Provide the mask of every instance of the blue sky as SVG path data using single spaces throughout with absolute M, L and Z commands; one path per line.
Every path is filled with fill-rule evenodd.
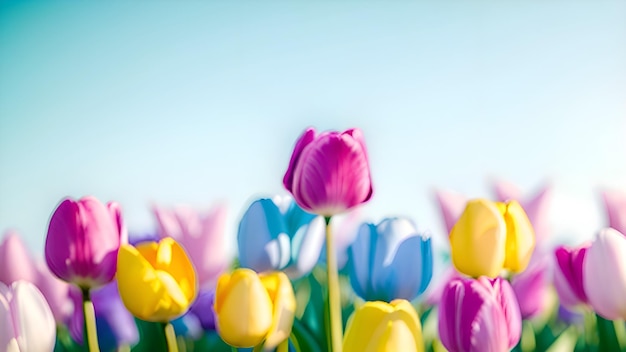
M 230 205 L 229 234 L 233 239 L 237 221 L 254 197 L 284 193 L 281 182 L 295 140 L 307 125 L 321 130 L 360 127 L 364 132 L 370 154 L 375 194 L 363 211 L 375 221 L 389 215 L 407 215 L 421 227 L 440 235 L 443 224 L 431 195 L 434 188 L 455 190 L 472 197 L 489 195 L 489 180 L 505 179 L 530 192 L 548 181 L 556 188 L 551 211 L 556 237 L 567 241 L 589 236 L 606 222 L 598 191 L 605 188 L 626 191 L 626 20 L 625 1 L 588 2 L 564 1 L 532 2 L 349 2 L 335 3 L 241 2 L 132 2 L 4 1 L 0 7 L 0 231 L 16 227 L 34 251 L 41 253 L 49 216 L 62 197 L 92 194 L 104 201 L 120 201 L 130 230 L 143 231 L 153 227 L 149 206 L 153 201 L 163 205 L 189 204 L 203 210 L 223 199 Z

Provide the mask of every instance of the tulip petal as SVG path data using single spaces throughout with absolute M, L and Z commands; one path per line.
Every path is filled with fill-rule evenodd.
M 443 216 L 446 233 L 447 237 L 457 221 L 462 214 L 468 200 L 462 195 L 446 191 L 438 190 L 435 193 L 435 197 Z
M 295 261 L 295 267 L 297 274 L 289 277 L 297 276 L 298 277 L 310 272 L 317 263 L 319 259 L 321 251 L 325 242 L 325 224 L 324 220 L 320 215 L 312 220 L 309 224 L 301 226 L 299 230 L 296 232 L 292 241 L 292 256 L 296 257 L 291 259 Z
M 584 270 L 583 280 L 585 292 L 591 305 L 598 314 L 609 320 L 626 319 L 626 277 L 626 237 L 615 229 L 607 228 L 600 231 L 591 246 L 587 251 L 583 266 Z
M 354 312 L 353 316 L 349 320 L 347 325 L 343 343 L 343 349 L 347 351 L 366 351 L 372 340 L 371 338 L 380 324 L 385 318 L 385 316 L 393 311 L 393 307 L 387 303 L 379 301 L 368 301 Z
M 170 238 L 165 238 L 159 242 L 156 263 L 153 268 L 168 273 L 169 277 L 175 278 L 174 283 L 184 296 L 187 302 L 191 302 L 195 299 L 197 292 L 197 280 L 194 266 L 187 255 L 185 250 L 181 247 L 179 243 Z M 162 276 L 164 279 L 166 276 Z
M 0 282 L 3 282 L 8 285 L 15 281 L 22 280 L 30 282 L 36 282 L 36 273 L 33 261 L 27 249 L 20 236 L 15 231 L 8 231 L 0 245 Z
M 253 269 L 260 272 L 267 271 L 274 269 L 280 269 L 272 266 L 280 261 L 281 252 L 278 248 L 272 249 L 267 246 L 271 241 L 278 237 L 278 235 L 287 231 L 282 220 L 283 216 L 273 202 L 269 199 L 261 199 L 252 203 L 244 215 L 239 225 L 238 238 L 239 259 L 241 267 Z M 289 261 L 290 254 L 287 258 Z
M 509 201 L 504 207 L 503 215 L 506 225 L 506 253 L 504 267 L 516 273 L 525 270 L 529 263 L 535 246 L 535 234 L 532 226 L 521 205 L 516 201 Z
M 152 251 L 147 250 L 151 247 L 155 247 L 158 245 L 153 242 L 146 242 L 141 244 L 136 248 L 129 245 L 121 245 L 118 255 L 118 266 L 124 270 L 119 270 L 117 274 L 118 285 L 120 296 L 126 307 L 134 316 L 147 321 L 159 321 L 152 318 L 160 305 L 158 293 L 160 289 L 157 274 L 150 262 L 149 254 L 152 253 L 152 257 L 156 258 L 156 248 Z
M 506 329 L 504 333 L 507 338 L 508 348 L 511 349 L 518 343 L 521 337 L 521 324 L 522 320 L 518 302 L 511 286 L 507 281 L 500 278 L 489 280 L 483 277 L 479 279 L 486 285 L 491 284 L 496 301 L 501 309 L 505 322 L 505 324 L 501 324 Z
M 273 309 L 272 326 L 268 331 L 264 345 L 264 349 L 273 349 L 280 343 L 289 337 L 293 324 L 296 307 L 296 301 L 293 289 L 288 277 L 283 272 L 276 272 L 269 274 L 263 274 L 259 275 L 260 280 L 267 291 L 273 304 Z
M 307 128 L 299 138 L 294 148 L 289 164 L 288 168 L 284 176 L 283 180 L 283 184 L 289 192 L 293 193 L 293 182 L 295 170 L 300 160 L 301 155 L 306 146 L 313 142 L 316 136 L 316 132 L 314 128 Z
M 56 323 L 48 305 L 45 299 L 39 290 L 31 283 L 23 281 L 17 281 L 12 284 L 13 297 L 9 303 L 13 312 L 15 330 L 19 335 L 18 342 L 21 351 L 50 351 L 54 348 L 56 335 Z
M 555 250 L 556 264 L 554 272 L 554 282 L 561 304 L 567 307 L 572 308 L 581 303 L 587 303 L 587 298 L 583 284 L 584 269 L 583 264 L 589 244 L 585 244 L 575 248 L 570 248 L 563 246 L 559 247 Z
M 252 347 L 261 343 L 272 326 L 273 305 L 269 295 L 256 273 L 249 269 L 237 269 L 231 274 L 224 274 L 218 279 L 214 306 L 217 319 L 217 329 L 223 340 L 231 346 L 240 347 Z
M 602 194 L 608 217 L 608 222 L 609 226 L 615 229 L 623 234 L 626 234 L 626 194 L 621 193 L 613 191 L 614 192 L 605 192 Z
M 361 297 L 371 297 L 374 293 L 371 287 L 371 277 L 374 263 L 373 259 L 376 252 L 376 244 L 379 236 L 375 225 L 371 224 L 362 224 L 358 232 L 357 238 L 353 244 L 348 248 L 348 262 L 350 279 L 351 285 L 357 295 Z
M 451 231 L 449 236 L 452 262 L 458 271 L 469 276 L 476 277 L 483 275 L 495 278 L 501 272 L 505 260 L 506 238 L 506 225 L 495 203 L 481 199 L 476 199 L 468 202 L 464 211 Z
M 10 295 L 9 289 L 4 283 L 0 282 L 0 350 L 9 350 L 14 347 L 10 346 L 14 344 L 17 345 L 16 334 L 15 329 L 13 325 L 13 316 L 10 308 L 8 295 Z

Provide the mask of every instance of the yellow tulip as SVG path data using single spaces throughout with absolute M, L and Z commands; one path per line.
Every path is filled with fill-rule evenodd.
M 525 270 L 528 264 L 534 248 L 535 240 L 534 230 L 522 207 L 515 200 L 506 203 L 489 201 L 484 199 L 475 199 L 467 202 L 465 209 L 451 231 L 449 236 L 452 262 L 458 271 L 472 277 L 487 276 L 493 278 L 498 276 L 504 268 L 516 273 Z
M 195 270 L 184 249 L 174 239 L 167 237 L 158 242 L 144 242 L 134 247 L 130 245 L 122 245 L 118 253 L 117 264 L 117 277 L 120 296 L 126 308 L 135 316 L 143 320 L 157 322 L 167 322 L 180 316 L 186 312 L 197 296 L 197 280 Z
M 224 341 L 232 346 L 239 347 L 252 347 L 263 343 L 264 349 L 272 349 L 289 337 L 293 323 L 296 306 L 295 294 L 288 278 L 283 272 L 275 272 L 263 274 L 258 274 L 249 269 L 241 268 L 230 274 L 226 273 L 219 278 L 216 290 L 214 306 L 216 317 L 217 330 Z
M 419 317 L 411 304 L 405 300 L 399 299 L 388 303 L 380 301 L 369 301 L 358 308 L 350 319 L 346 328 L 346 332 L 343 343 L 343 351 L 352 351 L 375 352 L 394 351 L 419 352 L 424 351 L 424 345 Z

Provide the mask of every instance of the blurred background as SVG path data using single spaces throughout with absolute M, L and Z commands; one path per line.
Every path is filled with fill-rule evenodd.
M 443 238 L 443 222 L 433 196 L 434 189 L 452 190 L 469 197 L 493 197 L 490 184 L 497 180 L 510 181 L 530 196 L 546 182 L 553 186 L 550 214 L 555 241 L 573 242 L 590 237 L 606 223 L 600 192 L 606 190 L 626 191 L 626 1 L 470 2 L 443 1 L 418 3 L 354 2 L 289 3 L 285 2 L 114 1 L 102 2 L 48 1 L 0 1 L 0 231 L 16 228 L 35 253 L 42 253 L 49 217 L 62 198 L 94 195 L 103 201 L 119 201 L 131 232 L 153 231 L 152 204 L 172 206 L 186 203 L 202 211 L 223 200 L 229 207 L 228 234 L 232 251 L 239 218 L 254 198 L 286 193 L 281 183 L 296 139 L 308 125 L 321 130 L 361 127 L 369 149 L 375 196 L 361 211 L 373 221 L 392 215 L 407 215 L 437 239 Z

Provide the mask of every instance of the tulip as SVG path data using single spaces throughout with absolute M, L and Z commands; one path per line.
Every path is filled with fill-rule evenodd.
M 420 320 L 413 306 L 406 300 L 398 299 L 389 303 L 377 301 L 367 302 L 356 310 L 347 324 L 343 347 L 347 351 L 375 351 L 382 352 L 387 351 L 391 352 L 398 351 L 415 352 L 424 351 L 424 346 Z
M 9 287 L 0 282 L 0 350 L 18 352 L 48 352 L 53 350 L 56 337 L 56 325 L 51 311 L 40 291 L 31 283 L 24 281 L 15 281 Z
M 84 197 L 77 201 L 66 199 L 60 203 L 50 220 L 45 246 L 46 261 L 51 271 L 59 278 L 85 289 L 99 287 L 113 280 L 116 272 L 116 257 L 120 245 L 127 242 L 127 234 L 122 219 L 119 206 L 115 203 L 109 203 L 105 206 L 93 197 Z
M 36 282 L 36 273 L 32 259 L 20 236 L 15 231 L 8 231 L 0 244 L 0 281 L 8 285 L 15 281 L 22 280 L 34 283 Z
M 496 277 L 504 268 L 516 273 L 521 272 L 527 267 L 533 251 L 535 242 L 533 229 L 521 206 L 515 200 L 504 204 L 481 199 L 469 201 L 460 217 L 450 232 L 451 257 L 454 265 L 459 272 L 474 277 L 483 276 Z
M 485 277 L 481 277 L 477 279 L 455 279 L 449 282 L 444 290 L 438 314 L 439 319 L 438 324 L 439 335 L 444 346 L 451 352 L 460 351 L 507 351 L 514 347 L 521 338 L 521 316 L 515 295 L 509 283 L 501 278 L 490 279 Z
M 289 337 L 293 323 L 296 306 L 294 291 L 288 278 L 284 273 L 280 272 L 263 273 L 258 275 L 250 269 L 241 268 L 236 270 L 231 274 L 225 273 L 219 278 L 216 290 L 214 307 L 217 331 L 225 342 L 234 347 L 251 347 L 259 345 L 264 342 L 263 347 L 267 350 L 272 349 Z
M 412 300 L 424 291 L 432 278 L 433 264 L 431 238 L 419 233 L 411 221 L 405 218 L 392 218 L 383 220 L 379 225 L 365 223 L 361 226 L 356 241 L 350 246 L 348 267 L 351 285 L 358 296 L 368 301 L 379 300 L 389 302 L 395 299 L 401 299 Z
M 139 341 L 139 337 L 138 330 L 132 315 L 126 310 L 121 300 L 116 282 L 112 282 L 92 292 L 91 296 L 95 312 L 99 346 L 102 350 L 107 351 L 115 350 L 119 347 L 133 345 Z M 82 298 L 81 294 L 77 289 L 72 289 L 70 295 L 74 304 L 74 312 L 69 323 L 69 328 L 71 335 L 75 341 L 82 343 L 83 339 L 83 328 L 84 324 Z
M 557 247 L 555 251 L 556 263 L 554 273 L 554 284 L 561 304 L 567 308 L 572 309 L 580 305 L 585 305 L 588 301 L 583 284 L 584 271 L 583 270 L 583 265 L 590 243 L 586 243 L 580 246 L 572 248 L 565 246 Z
M 70 317 L 72 310 L 72 302 L 69 295 L 71 285 L 66 282 L 61 280 L 52 273 L 45 263 L 41 262 L 38 262 L 35 267 L 37 272 L 37 277 L 36 284 L 38 288 L 44 296 L 58 325 L 64 322 Z
M 303 211 L 294 201 L 289 198 L 277 197 L 273 199 L 261 199 L 253 202 L 243 216 L 239 226 L 238 237 L 239 260 L 241 267 L 252 269 L 257 272 L 272 271 L 284 271 L 290 278 L 295 279 L 303 276 L 309 273 L 317 263 L 324 240 L 325 231 L 323 218 Z
M 190 313 L 194 314 L 199 320 L 202 329 L 207 330 L 215 330 L 215 314 L 214 310 L 215 292 L 214 290 L 206 290 L 200 292 L 196 300 L 190 309 Z
M 453 192 L 438 190 L 434 193 L 436 202 L 438 203 L 444 223 L 446 234 L 449 234 L 457 221 L 463 212 L 467 202 L 467 198 L 462 195 Z
M 230 265 L 231 257 L 224 247 L 224 232 L 227 210 L 226 206 L 220 204 L 216 206 L 206 214 L 202 214 L 187 207 L 181 207 L 170 209 L 154 206 L 154 214 L 157 219 L 159 238 L 172 237 L 184 247 L 196 270 L 199 288 L 208 289 L 214 288 L 218 277 Z
M 603 197 L 608 217 L 608 226 L 611 227 L 624 234 L 626 233 L 626 194 L 617 192 L 604 192 Z
M 119 269 L 117 275 L 120 296 L 126 308 L 135 316 L 143 320 L 166 323 L 184 314 L 195 299 L 197 292 L 197 280 L 195 270 L 184 249 L 173 238 L 167 237 L 158 242 L 143 242 L 134 247 L 130 245 L 123 245 L 119 251 L 117 263 Z
M 616 229 L 606 228 L 599 232 L 587 251 L 583 264 L 583 286 L 589 302 L 597 314 L 609 320 L 626 319 L 626 274 L 626 237 Z
M 318 135 L 314 128 L 309 128 L 302 135 L 296 143 L 283 183 L 287 190 L 292 193 L 299 206 L 310 212 L 328 217 L 341 213 L 369 200 L 372 194 L 372 186 L 367 153 L 362 133 L 359 129 L 351 129 L 341 133 L 335 131 L 322 133 Z

